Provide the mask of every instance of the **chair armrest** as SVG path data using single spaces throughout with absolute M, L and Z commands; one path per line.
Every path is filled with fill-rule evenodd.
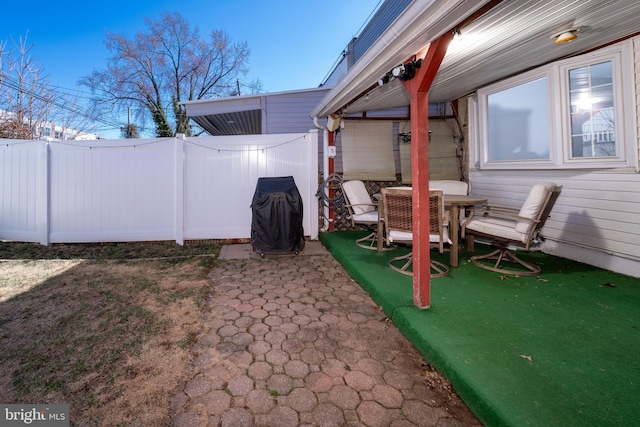
M 347 207 L 347 218 L 350 219 L 352 215 L 355 215 L 354 208 L 354 206 L 373 206 L 374 210 L 378 210 L 378 206 L 380 206 L 376 203 L 369 203 L 353 204 L 345 203 L 344 206 Z
M 496 205 L 486 205 L 481 208 L 480 212 L 477 212 L 480 214 L 500 212 L 506 213 L 510 213 L 519 212 L 519 210 L 520 209 L 511 207 Z
M 507 219 L 515 221 L 527 221 L 535 224 L 541 221 L 533 218 L 525 217 L 518 215 L 520 210 L 516 208 L 507 207 L 503 206 L 486 206 L 479 212 L 475 213 L 475 217 L 490 218 L 492 217 L 495 218 Z M 474 215 L 472 214 L 469 219 L 465 221 L 464 225 L 468 224 L 471 219 Z
M 502 206 L 485 206 L 481 211 L 471 212 L 470 214 L 461 226 L 461 237 L 466 237 L 466 227 L 473 219 L 484 218 L 493 218 L 506 219 L 514 222 L 514 224 L 519 221 L 529 222 L 534 225 L 540 223 L 540 220 L 532 218 L 525 217 L 518 215 L 520 209 Z
M 378 203 L 374 203 L 376 202 L 372 203 L 367 203 L 353 204 L 345 203 L 344 205 L 349 207 L 358 206 L 373 206 L 377 208 L 378 207 Z

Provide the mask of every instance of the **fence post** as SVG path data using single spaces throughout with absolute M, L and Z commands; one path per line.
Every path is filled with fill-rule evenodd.
M 318 129 L 310 129 L 308 135 L 310 140 L 310 144 L 308 144 L 309 149 L 310 179 L 310 188 L 312 191 L 318 187 L 318 173 L 319 168 L 318 161 L 318 136 L 319 132 Z M 319 229 L 319 221 L 318 217 L 319 207 L 319 203 L 318 198 L 312 195 L 311 200 L 311 206 L 310 239 L 314 240 L 318 239 Z
M 184 205 L 185 201 L 184 192 L 184 146 L 185 134 L 177 134 L 175 139 L 175 233 L 176 243 L 182 246 L 184 245 Z
M 49 242 L 49 225 L 50 217 L 49 213 L 50 205 L 50 160 L 49 141 L 43 141 L 42 147 L 38 156 L 37 179 L 37 197 L 36 201 L 37 211 L 37 222 L 40 235 L 40 241 L 41 245 L 47 246 Z

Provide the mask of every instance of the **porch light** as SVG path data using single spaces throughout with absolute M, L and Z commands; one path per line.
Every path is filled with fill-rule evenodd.
M 577 34 L 578 28 L 570 28 L 559 32 L 553 35 L 551 38 L 554 39 L 556 44 L 561 44 L 575 39 L 578 37 Z
M 402 64 L 398 66 L 393 68 L 392 71 L 392 75 L 397 78 L 403 74 L 405 70 L 404 64 L 403 66 Z
M 377 80 L 378 85 L 382 86 L 388 83 L 393 80 L 398 79 L 404 81 L 412 79 L 415 75 L 416 71 L 420 67 L 422 63 L 422 59 L 415 59 L 405 64 L 401 64 L 395 67 L 388 72 L 383 76 Z

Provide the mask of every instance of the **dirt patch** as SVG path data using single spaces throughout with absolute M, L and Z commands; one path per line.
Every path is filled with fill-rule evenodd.
M 70 403 L 72 425 L 159 425 L 168 415 L 170 392 L 183 380 L 192 357 L 189 351 L 201 330 L 202 315 L 210 289 L 207 274 L 210 270 L 220 245 L 201 245 L 197 251 L 174 245 L 169 253 L 166 244 L 159 244 L 156 252 L 149 247 L 140 252 L 147 260 L 136 259 L 130 247 L 123 252 L 122 244 L 118 253 L 129 253 L 126 259 L 105 260 L 101 254 L 108 245 L 83 245 L 78 256 L 79 246 L 65 245 L 72 252 L 61 257 L 62 247 L 55 248 L 56 254 L 46 253 L 45 247 L 34 247 L 39 253 L 6 258 L 22 250 L 2 241 L 0 248 L 0 296 L 0 403 Z M 67 260 L 50 260 L 53 258 L 71 258 Z

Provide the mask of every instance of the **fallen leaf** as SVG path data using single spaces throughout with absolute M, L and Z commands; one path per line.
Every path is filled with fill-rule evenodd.
M 525 355 L 521 355 L 519 356 L 530 361 L 531 363 L 532 361 L 532 357 L 530 356 Z
M 547 282 L 550 280 L 542 278 L 541 277 L 537 277 L 537 280 L 545 282 Z
M 498 279 L 503 280 L 507 280 L 509 279 L 508 276 L 505 276 L 503 275 L 498 277 L 500 278 Z

